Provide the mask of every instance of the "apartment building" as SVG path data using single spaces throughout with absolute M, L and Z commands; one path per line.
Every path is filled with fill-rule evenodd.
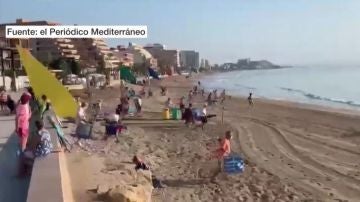
M 114 55 L 112 50 L 107 46 L 106 42 L 102 39 L 82 38 L 84 39 L 72 39 L 72 42 L 77 50 L 79 55 L 80 55 L 80 63 L 82 67 L 94 68 L 100 65 L 103 63 L 105 64 L 105 68 L 114 68 L 118 67 L 120 63 L 119 59 L 115 56 Z
M 151 67 L 156 69 L 158 66 L 158 60 L 155 58 L 154 58 L 152 54 L 143 47 L 139 45 L 131 43 L 129 43 L 128 49 L 133 55 L 134 67 L 145 66 Z
M 52 61 L 60 58 L 69 59 L 73 59 L 79 62 L 82 68 L 94 68 L 102 65 L 103 63 L 105 68 L 117 68 L 120 62 L 117 57 L 113 56 L 112 52 L 106 44 L 104 40 L 100 39 L 20 39 L 22 40 L 14 39 L 5 39 L 5 25 L 60 25 L 60 23 L 45 21 L 26 21 L 22 19 L 17 19 L 15 23 L 0 24 L 0 46 L 15 48 L 16 44 L 21 44 L 22 47 L 29 48 L 34 56 L 41 62 L 47 65 L 51 63 Z
M 165 49 L 165 46 L 160 44 L 151 44 L 144 47 L 144 49 L 148 51 L 153 57 L 157 59 L 158 66 L 160 69 L 162 73 L 166 73 L 171 74 L 176 70 L 178 69 L 180 65 L 179 56 L 179 51 L 177 50 L 171 50 Z
M 133 51 L 130 50 L 124 46 L 117 46 L 117 48 L 111 48 L 112 51 L 115 57 L 117 57 L 119 60 L 121 65 L 124 65 L 129 67 L 133 67 L 134 65 L 134 56 Z
M 29 48 L 34 56 L 40 61 L 45 64 L 49 64 L 53 60 L 60 58 L 60 57 L 72 59 L 79 60 L 80 56 L 77 53 L 77 51 L 74 46 L 71 42 L 71 39 L 5 39 L 5 29 L 6 25 L 59 25 L 59 23 L 46 21 L 26 21 L 22 19 L 17 19 L 15 23 L 10 23 L 0 24 L 0 41 L 5 47 L 14 48 L 18 44 L 25 48 Z
M 184 51 L 180 51 L 179 55 L 180 59 L 180 67 L 183 69 L 194 69 L 192 68 L 198 69 L 199 67 L 199 53 L 195 51 L 191 50 L 182 50 Z

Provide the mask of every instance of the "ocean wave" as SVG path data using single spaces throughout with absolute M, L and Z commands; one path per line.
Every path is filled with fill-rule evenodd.
M 325 101 L 330 102 L 342 104 L 345 104 L 351 106 L 360 107 L 360 103 L 355 102 L 350 100 L 340 99 L 324 97 L 319 95 L 317 95 L 297 89 L 287 88 L 281 87 L 280 89 L 290 92 L 293 92 L 298 93 L 310 99 L 317 100 Z
M 241 87 L 251 90 L 256 90 L 256 88 L 243 85 L 239 84 L 235 84 L 235 86 Z

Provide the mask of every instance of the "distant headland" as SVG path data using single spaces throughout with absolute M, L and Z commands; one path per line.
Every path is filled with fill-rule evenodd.
M 212 70 L 217 71 L 225 71 L 244 70 L 248 70 L 275 69 L 285 68 L 289 68 L 292 66 L 283 66 L 274 64 L 266 60 L 251 61 L 250 59 L 240 59 L 235 63 L 225 63 L 221 65 L 215 65 Z

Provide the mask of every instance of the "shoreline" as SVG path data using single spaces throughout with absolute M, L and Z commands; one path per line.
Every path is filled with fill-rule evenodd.
M 302 102 L 298 102 L 291 100 L 281 99 L 277 99 L 262 97 L 260 98 L 253 98 L 254 101 L 258 101 L 264 103 L 265 103 L 282 106 L 286 105 L 286 106 L 299 108 L 301 109 L 318 111 L 325 112 L 340 114 L 349 115 L 360 117 L 360 109 L 350 109 L 346 108 L 338 107 L 327 105 L 314 104 L 310 103 Z M 212 73 L 207 73 L 203 74 L 201 73 L 197 75 L 192 78 L 192 85 L 196 85 L 198 80 L 201 80 L 200 81 L 205 77 L 211 75 L 215 75 L 223 72 L 210 72 Z M 239 100 L 248 102 L 247 101 L 247 97 L 243 95 L 235 95 L 227 92 L 227 97 L 230 96 L 233 98 L 239 99 Z M 209 93 L 208 89 L 205 89 L 205 92 Z M 220 88 L 217 90 L 221 90 L 224 88 Z
M 314 99 L 316 100 L 309 99 L 308 101 L 302 100 L 304 101 L 296 101 L 295 99 L 279 98 L 274 98 L 262 96 L 260 97 L 253 98 L 256 99 L 275 102 L 285 102 L 291 103 L 297 105 L 303 105 L 305 109 L 309 108 L 318 109 L 320 106 L 320 109 L 325 110 L 336 112 L 340 112 L 339 113 L 343 112 L 347 114 L 353 114 L 360 115 L 360 108 L 359 106 L 350 104 L 334 102 L 335 101 L 322 100 Z M 206 79 L 207 76 L 213 76 L 215 75 L 225 73 L 223 72 L 210 72 L 212 73 L 208 73 L 202 74 L 203 73 L 198 74 L 196 78 L 201 81 L 201 80 Z M 231 93 L 226 89 L 227 90 L 227 94 L 233 96 L 233 97 L 246 98 L 247 95 L 242 95 L 235 93 Z M 225 89 L 223 88 L 217 88 L 220 89 Z M 262 71 L 266 71 L 264 70 L 259 70 Z M 238 71 L 242 71 L 244 70 L 240 70 Z M 224 72 L 227 73 L 229 72 Z

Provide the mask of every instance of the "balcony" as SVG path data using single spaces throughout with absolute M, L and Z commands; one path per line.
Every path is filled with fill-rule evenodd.
M 71 49 L 63 49 L 61 50 L 63 53 L 72 54 L 77 54 L 78 53 L 77 50 Z
M 71 40 L 70 39 L 66 39 L 60 38 L 61 39 L 56 39 L 57 42 L 62 43 L 71 43 Z
M 112 51 L 108 49 L 106 50 L 107 49 L 103 49 L 98 51 L 102 54 L 106 54 L 104 55 L 108 54 L 113 52 Z
M 71 49 L 74 48 L 74 45 L 70 44 L 58 43 L 58 46 L 62 48 L 67 48 Z
M 61 54 L 66 58 L 71 58 L 77 60 L 79 60 L 80 59 L 80 55 L 70 54 L 63 54 L 65 53 Z
M 92 45 L 94 47 L 103 48 L 107 48 L 108 50 L 108 48 L 107 44 L 97 43 L 98 42 L 93 42 Z

